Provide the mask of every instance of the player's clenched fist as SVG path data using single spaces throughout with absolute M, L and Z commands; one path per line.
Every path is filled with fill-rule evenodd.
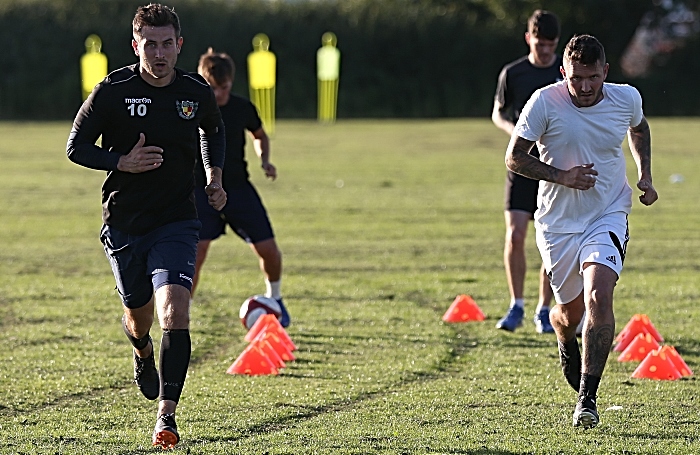
M 598 173 L 593 167 L 592 163 L 573 167 L 573 168 L 564 173 L 561 182 L 557 182 L 570 188 L 582 190 L 587 190 L 595 186 Z
M 638 197 L 641 203 L 648 206 L 654 203 L 658 199 L 658 195 L 650 180 L 645 179 L 641 179 L 637 184 L 638 189 L 639 189 L 644 193 Z
M 145 139 L 145 135 L 140 132 L 140 138 L 129 153 L 120 157 L 117 167 L 118 170 L 131 173 L 140 173 L 156 169 L 163 163 L 162 148 L 155 146 L 148 146 L 144 147 Z
M 220 184 L 216 183 L 211 183 L 205 187 L 205 191 L 208 196 L 208 201 L 211 206 L 218 211 L 222 209 L 225 205 L 227 200 L 227 195 L 225 191 Z

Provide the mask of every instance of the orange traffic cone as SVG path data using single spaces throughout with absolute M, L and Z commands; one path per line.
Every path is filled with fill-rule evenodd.
M 282 326 L 280 322 L 275 318 L 271 318 L 263 330 L 277 334 L 281 338 L 283 342 L 288 348 L 291 351 L 298 350 L 291 338 Z
M 649 318 L 646 314 L 635 314 L 623 329 L 618 335 L 615 340 L 617 343 L 624 336 L 624 332 L 629 331 L 636 333 L 640 333 L 643 326 L 656 340 L 659 344 L 665 340 L 663 338 L 651 322 Z
M 676 368 L 680 373 L 683 377 L 692 376 L 693 372 L 682 358 L 674 347 L 669 345 L 665 345 L 661 348 L 661 352 L 665 354 L 669 357 Z
M 258 340 L 252 342 L 260 348 L 260 349 L 270 360 L 277 369 L 285 368 L 286 366 L 283 360 L 277 352 L 267 340 Z
M 264 375 L 271 374 L 278 375 L 278 370 L 272 362 L 262 351 L 259 347 L 254 344 L 250 344 L 239 356 L 225 373 L 232 374 Z
M 297 347 L 287 333 L 277 318 L 271 314 L 267 314 L 258 318 L 244 338 L 245 341 L 252 342 L 262 331 L 270 331 L 275 333 L 283 339 L 283 341 L 291 351 L 297 350 Z
M 649 334 L 648 330 L 642 325 L 639 332 L 632 330 L 628 330 L 620 332 L 618 336 L 619 339 L 612 351 L 621 352 L 625 350 L 638 334 Z
M 682 378 L 681 374 L 677 369 L 669 357 L 659 348 L 650 352 L 635 370 L 632 375 L 633 378 L 644 378 L 660 380 L 676 380 Z
M 639 333 L 628 346 L 620 355 L 617 360 L 621 362 L 638 361 L 642 360 L 652 351 L 660 347 L 659 345 L 651 334 L 645 334 Z
M 274 314 L 266 314 L 261 316 L 260 316 L 246 334 L 244 338 L 245 341 L 250 342 L 273 320 L 277 320 Z
M 448 322 L 482 321 L 486 318 L 483 313 L 471 296 L 462 294 L 462 295 L 457 296 L 442 318 L 443 321 Z
M 295 360 L 295 357 L 291 351 L 287 346 L 279 335 L 273 332 L 263 331 L 257 335 L 254 341 L 258 341 L 263 340 L 268 342 L 272 347 L 276 351 L 283 361 L 287 362 Z

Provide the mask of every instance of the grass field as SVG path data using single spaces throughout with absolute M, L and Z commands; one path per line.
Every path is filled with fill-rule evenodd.
M 237 313 L 242 300 L 265 289 L 252 252 L 232 234 L 213 244 L 192 312 L 193 358 L 177 417 L 182 440 L 174 453 L 203 454 L 520 454 L 533 453 L 700 454 L 700 401 L 695 377 L 674 382 L 630 379 L 636 364 L 620 363 L 611 354 L 599 394 L 600 426 L 587 432 L 570 426 L 575 396 L 561 376 L 554 336 L 537 335 L 531 322 L 512 334 L 493 329 L 509 302 L 502 264 L 504 151 L 508 139 L 487 120 L 443 121 L 345 121 L 331 127 L 303 121 L 279 121 L 273 143 L 273 160 L 281 174 L 277 182 L 264 181 L 257 165 L 251 166 L 254 180 L 269 210 L 285 260 L 284 295 L 294 321 L 288 332 L 299 348 L 296 359 L 277 376 L 231 376 L 224 372 L 246 345 Z M 64 155 L 69 123 L 0 123 L 0 454 L 144 454 L 161 452 L 149 446 L 156 405 L 143 399 L 131 381 L 131 350 L 120 328 L 121 310 L 110 269 L 99 242 L 101 173 L 71 164 Z M 668 344 L 674 345 L 692 369 L 700 371 L 700 230 L 697 134 L 700 119 L 651 119 L 654 178 L 661 199 L 651 208 L 634 202 L 628 256 L 615 300 L 618 331 L 634 313 L 647 313 Z M 444 324 L 440 318 L 457 294 L 470 293 L 488 317 L 484 323 Z M 530 322 L 536 298 L 538 258 L 532 231 L 528 243 L 527 318 Z M 673 175 L 683 175 L 683 182 L 671 183 Z M 631 158 L 628 176 L 636 182 Z

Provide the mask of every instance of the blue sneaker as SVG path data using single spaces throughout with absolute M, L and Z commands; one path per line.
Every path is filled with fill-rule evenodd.
M 285 328 L 286 328 L 290 325 L 291 321 L 290 315 L 289 314 L 283 302 L 283 298 L 278 298 L 280 299 L 276 299 L 277 303 L 280 305 L 281 311 L 281 315 L 279 320 L 281 325 Z
M 534 317 L 534 321 L 536 328 L 537 333 L 554 333 L 554 329 L 550 322 L 549 315 L 549 308 L 545 307 L 540 310 Z
M 513 332 L 519 327 L 522 326 L 522 323 L 524 315 L 524 309 L 518 306 L 513 306 L 509 308 L 509 309 L 507 314 L 496 323 L 496 328 Z

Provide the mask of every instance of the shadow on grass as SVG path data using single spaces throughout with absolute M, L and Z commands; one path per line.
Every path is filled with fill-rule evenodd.
M 512 348 L 534 349 L 539 348 L 549 348 L 557 346 L 555 338 L 545 338 L 541 337 L 539 338 L 522 338 L 518 339 L 506 340 L 501 343 L 493 343 L 505 349 Z
M 216 436 L 192 440 L 193 443 L 233 442 L 285 430 L 289 430 L 303 424 L 309 420 L 328 413 L 348 411 L 361 403 L 378 399 L 396 392 L 396 387 L 401 387 L 412 384 L 431 381 L 443 376 L 440 372 L 433 372 L 417 371 L 409 375 L 393 387 L 358 394 L 350 399 L 337 400 L 326 405 L 295 405 L 296 412 L 292 415 L 266 420 L 254 425 L 251 425 L 244 429 L 238 428 L 231 428 L 230 436 Z M 483 453 L 481 452 L 452 452 L 456 453 Z M 217 429 L 227 431 L 226 427 Z M 509 452 L 490 452 L 505 454 Z
M 674 346 L 676 350 L 681 356 L 681 357 L 700 356 L 700 341 L 687 339 L 681 342 L 681 343 Z
M 453 454 L 476 455 L 518 455 L 522 454 L 531 453 L 525 451 L 519 452 L 507 451 L 491 449 L 485 447 L 480 449 L 463 450 L 455 449 L 446 451 L 442 453 L 449 454 Z

